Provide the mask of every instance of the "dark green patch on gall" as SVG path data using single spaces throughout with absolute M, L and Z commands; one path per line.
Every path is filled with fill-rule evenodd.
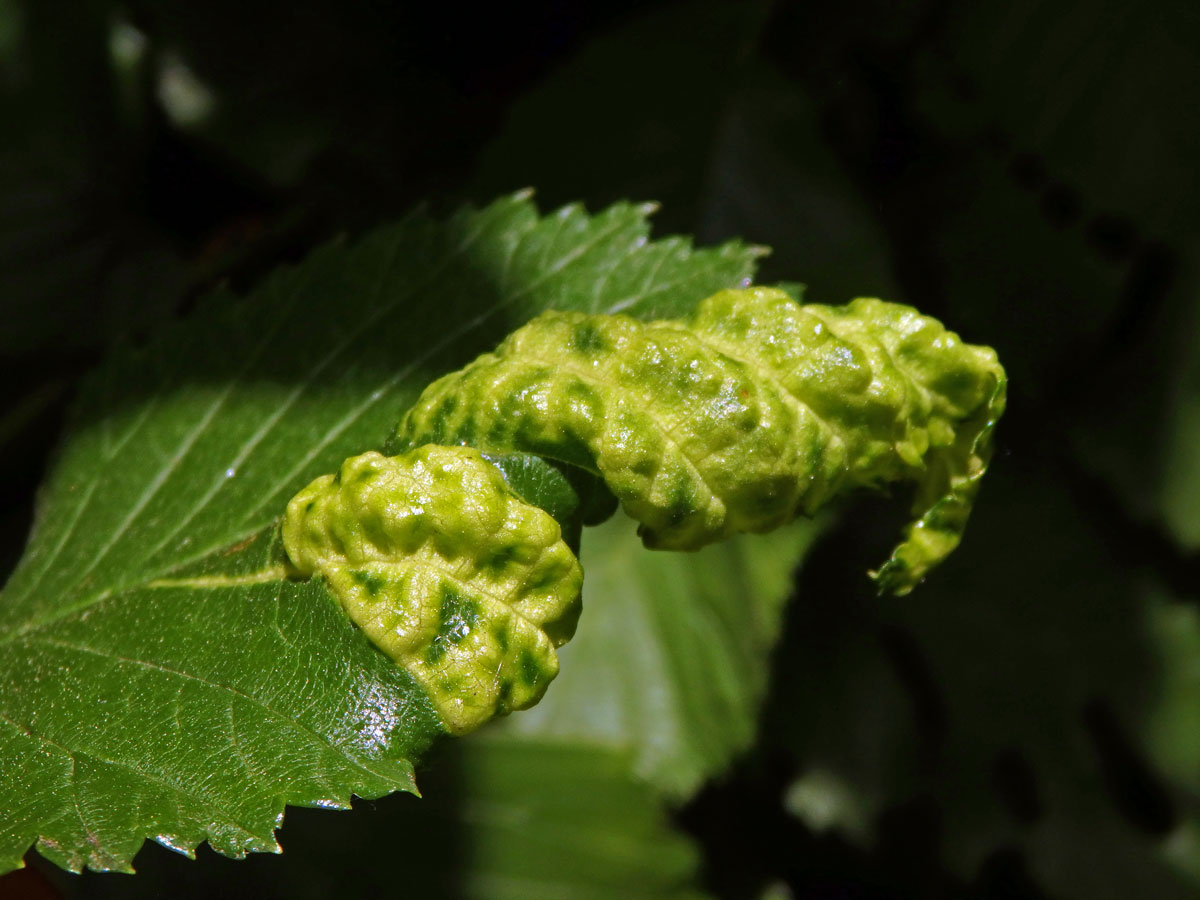
M 492 635 L 499 649 L 502 653 L 507 652 L 509 645 L 509 628 L 507 622 L 502 622 L 492 630 Z
M 961 408 L 969 408 L 981 402 L 981 393 L 979 380 L 974 372 L 957 369 L 952 369 L 947 371 L 936 373 L 930 382 L 932 388 L 946 396 L 954 403 Z
M 652 456 L 647 455 L 640 458 L 630 466 L 630 470 L 636 474 L 646 477 L 652 476 L 658 471 L 660 464 L 658 460 Z
M 516 558 L 520 548 L 516 543 L 509 544 L 497 549 L 489 559 L 486 564 L 487 569 L 493 573 L 498 574 L 511 565 Z
M 543 676 L 543 670 L 537 658 L 531 650 L 526 649 L 521 652 L 519 659 L 519 672 L 522 683 L 528 687 L 535 687 Z
M 785 485 L 774 483 L 767 483 L 754 503 L 758 515 L 763 518 L 771 519 L 784 514 L 790 503 L 790 497 Z
M 554 382 L 555 372 L 553 368 L 542 364 L 525 365 L 519 376 L 513 378 L 506 387 L 510 394 L 501 405 L 506 414 L 513 412 L 526 412 L 529 395 L 545 388 Z
M 581 380 L 576 380 L 566 387 L 565 394 L 570 404 L 586 418 L 590 420 L 598 420 L 604 415 L 604 408 L 601 396 L 594 388 Z
M 521 446 L 529 452 L 574 464 L 586 468 L 594 465 L 594 455 L 586 441 L 573 431 L 561 430 L 548 437 L 538 434 L 530 422 L 530 427 L 524 428 L 520 431 Z
M 440 587 L 441 601 L 439 612 L 439 629 L 435 641 L 446 640 L 457 644 L 467 637 L 478 622 L 481 616 L 481 610 L 477 603 L 451 585 L 444 583 Z
M 445 656 L 446 652 L 446 647 L 440 635 L 429 646 L 424 655 L 424 660 L 428 666 L 435 666 L 439 664 Z
M 469 418 L 461 422 L 456 430 L 456 437 L 457 441 L 465 445 L 474 446 L 477 442 L 476 438 L 477 434 L 476 422 Z
M 591 321 L 584 321 L 576 324 L 572 331 L 570 342 L 571 350 L 584 355 L 596 354 L 608 349 L 609 345 L 607 338 Z
M 696 511 L 696 500 L 694 492 L 690 484 L 682 480 L 676 482 L 671 489 L 669 497 L 667 514 L 669 523 L 675 525 L 681 523 Z
M 503 416 L 499 416 L 490 426 L 485 437 L 485 444 L 494 447 L 505 447 L 509 445 L 511 433 L 509 420 Z
M 546 566 L 535 572 L 533 577 L 527 578 L 526 585 L 529 590 L 536 591 L 554 586 L 559 580 L 561 576 L 561 572 L 552 567 Z
M 443 407 L 438 407 L 424 424 L 424 440 L 429 443 L 441 444 L 447 442 L 448 416 Z
M 373 597 L 386 585 L 386 580 L 381 576 L 370 572 L 359 570 L 354 570 L 350 573 L 353 580 L 358 584 L 366 588 L 369 595 Z

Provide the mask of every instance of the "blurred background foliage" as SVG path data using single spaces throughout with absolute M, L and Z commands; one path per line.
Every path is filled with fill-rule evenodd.
M 997 461 L 962 549 L 907 599 L 877 599 L 862 573 L 883 558 L 899 520 L 868 501 L 757 553 L 738 547 L 692 571 L 738 573 L 716 582 L 663 562 L 650 574 L 627 573 L 619 540 L 597 537 L 592 570 L 623 603 L 671 613 L 595 620 L 619 643 L 639 628 L 662 628 L 673 653 L 640 661 L 637 679 L 594 682 L 611 711 L 644 704 L 643 724 L 540 712 L 440 753 L 421 782 L 427 798 L 393 797 L 340 814 L 295 810 L 281 834 L 285 855 L 232 863 L 204 851 L 194 863 L 148 845 L 133 876 L 67 876 L 40 863 L 0 883 L 0 895 L 93 896 L 570 896 L 1172 898 L 1200 892 L 1200 251 L 1196 162 L 1200 157 L 1200 12 L 1170 0 L 1015 0 L 1010 4 L 729 2 L 460 4 L 252 0 L 0 0 L 0 576 L 18 557 L 74 381 L 114 342 L 139 342 L 214 286 L 244 287 L 328 237 L 357 234 L 422 202 L 438 210 L 533 185 L 543 209 L 581 199 L 593 210 L 620 198 L 659 200 L 658 233 L 693 232 L 703 243 L 739 236 L 774 247 L 761 279 L 804 281 L 809 299 L 832 303 L 872 293 L 918 305 L 974 341 L 995 345 L 1012 379 Z M 671 631 L 688 608 L 681 584 L 755 599 L 759 624 L 710 652 Z M 577 712 L 588 703 L 589 673 L 626 665 L 594 642 L 557 705 Z M 675 734 L 654 726 L 653 698 L 669 688 L 693 706 Z M 752 667 L 763 674 L 740 694 L 723 691 L 721 678 Z M 805 546 L 773 651 L 786 571 Z

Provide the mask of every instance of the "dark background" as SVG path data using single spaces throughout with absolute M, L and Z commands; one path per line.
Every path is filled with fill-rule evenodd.
M 580 199 L 593 211 L 616 199 L 658 200 L 657 233 L 692 232 L 703 244 L 739 236 L 774 247 L 760 280 L 801 280 L 822 303 L 876 294 L 920 306 L 972 341 L 996 346 L 1012 380 L 994 469 L 963 547 L 938 576 L 902 602 L 880 603 L 861 578 L 896 529 L 873 505 L 851 506 L 801 570 L 756 750 L 675 815 L 705 851 L 704 885 L 720 897 L 871 897 L 1179 897 L 1200 890 L 1200 563 L 1200 326 L 1196 288 L 1200 82 L 1200 14 L 1191 3 L 1031 0 L 1000 4 L 938 2 L 413 4 L 358 0 L 299 3 L 246 0 L 0 0 L 0 578 L 16 563 L 75 382 L 115 341 L 140 341 L 220 283 L 244 291 L 274 267 L 339 234 L 356 235 L 423 202 L 438 212 L 531 185 L 543 210 Z M 204 851 L 194 864 L 152 847 L 139 856 L 137 878 L 21 874 L 20 888 L 93 895 L 286 894 L 286 867 L 338 847 L 338 866 L 368 866 L 369 834 L 411 834 L 418 814 L 385 801 L 346 817 L 295 811 L 283 833 L 286 856 L 231 863 Z M 787 793 L 795 778 L 831 772 L 855 795 L 859 818 L 827 829 Z M 454 890 L 437 880 L 413 896 Z

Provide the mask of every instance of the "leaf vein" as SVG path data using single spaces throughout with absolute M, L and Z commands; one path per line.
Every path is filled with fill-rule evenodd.
M 142 667 L 227 692 L 243 699 L 267 713 L 272 717 L 305 733 L 327 747 L 362 771 L 388 782 L 392 780 L 389 776 L 372 768 L 346 748 L 334 744 L 331 739 L 299 721 L 277 710 L 259 698 L 226 684 L 211 681 L 191 673 L 147 660 L 128 657 L 82 645 L 41 636 L 24 635 L 22 639 L 27 642 L 46 644 L 65 650 L 93 655 L 117 663 L 125 663 Z

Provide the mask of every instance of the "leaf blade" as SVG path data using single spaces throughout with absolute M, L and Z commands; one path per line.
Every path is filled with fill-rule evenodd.
M 558 681 L 537 707 L 496 727 L 512 738 L 591 742 L 624 748 L 632 755 L 634 773 L 674 801 L 688 797 L 706 779 L 719 773 L 753 741 L 769 671 L 768 659 L 780 631 L 783 607 L 791 592 L 791 573 L 824 526 L 823 521 L 802 520 L 766 535 L 742 535 L 691 554 L 645 551 L 629 518 L 620 513 L 603 526 L 588 531 L 583 539 L 584 609 L 577 638 L 559 651 L 562 668 Z M 619 664 L 615 661 L 613 647 L 623 648 Z
M 552 305 L 668 316 L 713 291 L 748 279 L 758 252 L 736 244 L 696 252 L 682 239 L 649 241 L 646 207 L 623 203 L 592 216 L 575 206 L 542 217 L 522 193 L 438 223 L 418 214 L 349 246 L 328 245 L 298 265 L 275 273 L 247 301 L 221 294 L 143 349 L 117 351 L 83 388 L 66 444 L 44 491 L 31 541 L 0 601 L 0 749 L 13 762 L 0 777 L 0 806 L 19 809 L 0 831 L 0 869 L 15 867 L 31 839 L 66 867 L 125 868 L 144 836 L 186 852 L 206 838 L 224 853 L 271 849 L 284 803 L 344 806 L 351 798 L 413 788 L 410 762 L 440 730 L 417 689 L 354 630 L 320 585 L 262 580 L 280 563 L 273 525 L 290 493 L 350 455 L 380 444 L 399 414 L 435 375 L 457 367 L 526 319 Z M 95 822 L 73 798 L 82 788 L 87 802 L 108 812 Z M 42 791 L 50 803 L 18 805 Z M 47 745 L 25 734 L 44 728 Z

